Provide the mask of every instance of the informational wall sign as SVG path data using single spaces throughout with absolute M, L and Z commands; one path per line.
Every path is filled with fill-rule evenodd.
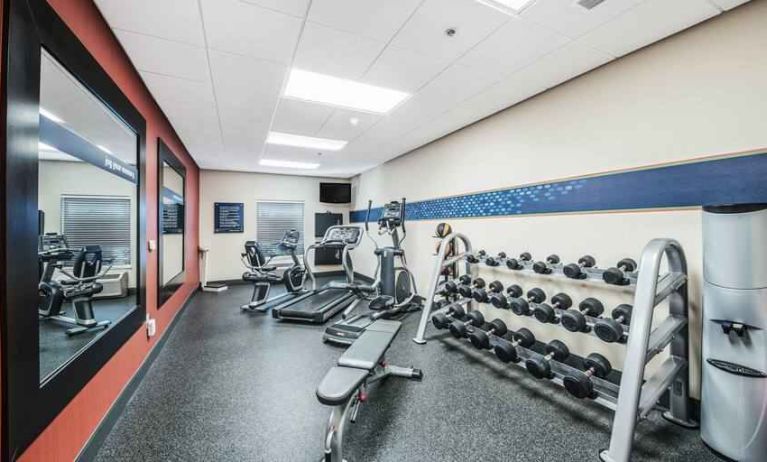
M 72 156 L 135 184 L 138 182 L 138 172 L 135 166 L 130 165 L 119 158 L 106 152 L 74 132 L 40 114 L 39 138 L 41 142 Z
M 163 188 L 162 223 L 162 234 L 183 234 L 184 230 L 184 201 L 182 197 L 173 191 L 167 188 Z
M 220 203 L 214 203 L 214 233 L 244 233 L 244 203 Z

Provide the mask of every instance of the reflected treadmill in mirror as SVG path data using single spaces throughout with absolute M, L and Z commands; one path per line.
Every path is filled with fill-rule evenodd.
M 39 335 L 40 377 L 42 381 L 61 368 L 99 336 L 109 334 L 109 330 L 136 306 L 137 225 L 137 136 L 45 50 L 41 62 L 38 214 L 39 218 L 38 255 L 40 281 L 39 288 Z

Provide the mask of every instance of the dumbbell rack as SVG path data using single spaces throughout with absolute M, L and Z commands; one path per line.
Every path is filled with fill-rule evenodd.
M 695 428 L 698 424 L 691 419 L 688 370 L 689 362 L 689 328 L 686 259 L 681 245 L 673 239 L 654 239 L 645 246 L 639 262 L 639 270 L 629 275 L 630 284 L 626 286 L 634 290 L 633 309 L 620 385 L 592 377 L 594 383 L 600 392 L 593 401 L 615 412 L 609 447 L 599 453 L 600 460 L 608 462 L 628 462 L 631 452 L 636 424 L 656 408 L 661 397 L 668 391 L 668 409 L 662 416 L 672 422 L 688 428 Z M 445 311 L 445 306 L 433 312 L 439 287 L 439 277 L 444 267 L 472 255 L 471 244 L 467 237 L 456 233 L 446 237 L 444 242 L 461 240 L 466 251 L 447 259 L 442 251 L 436 257 L 434 277 L 429 288 L 426 307 L 422 313 L 415 341 L 420 344 L 427 343 L 424 337 L 428 321 L 435 312 Z M 668 348 L 669 356 L 650 377 L 645 378 L 645 367 L 650 360 Z M 576 369 L 566 364 L 552 361 L 553 382 L 562 385 L 562 376 Z M 655 308 L 665 299 L 669 299 L 669 316 L 652 329 Z M 588 279 L 569 280 L 576 282 L 601 279 L 602 269 L 584 269 Z M 518 347 L 522 360 L 538 353 Z M 660 266 L 665 255 L 669 272 L 661 276 Z M 549 276 L 564 276 L 559 265 Z M 523 270 L 532 272 L 532 262 L 525 262 Z M 466 273 L 471 273 L 471 264 L 467 263 Z

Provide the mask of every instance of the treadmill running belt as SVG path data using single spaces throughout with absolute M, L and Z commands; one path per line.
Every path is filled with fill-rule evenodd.
M 281 309 L 273 313 L 277 318 L 282 319 L 318 323 L 324 323 L 328 319 L 345 308 L 354 301 L 355 297 L 351 292 L 344 290 L 334 290 L 330 289 L 318 293 Z

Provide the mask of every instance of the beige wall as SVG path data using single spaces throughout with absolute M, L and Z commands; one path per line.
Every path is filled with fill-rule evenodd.
M 60 226 L 61 196 L 70 195 L 114 196 L 130 198 L 131 203 L 131 230 L 137 229 L 136 190 L 136 185 L 87 163 L 76 161 L 57 161 L 41 160 L 39 164 L 39 209 L 45 211 L 45 232 L 60 232 Z M 129 287 L 134 288 L 136 284 L 136 265 L 137 249 L 136 245 L 137 233 L 131 232 L 131 267 L 129 273 Z
M 314 214 L 328 211 L 344 214 L 344 223 L 348 222 L 349 205 L 320 204 L 319 199 L 319 182 L 342 182 L 346 180 L 295 176 L 202 170 L 201 174 L 200 223 L 200 246 L 209 248 L 208 259 L 208 281 L 239 279 L 244 271 L 240 258 L 245 240 L 256 240 L 256 203 L 260 200 L 285 201 L 300 201 L 304 203 L 304 229 L 300 230 L 307 246 L 314 242 Z M 245 231 L 240 234 L 214 234 L 214 202 L 244 202 L 245 220 Z M 338 269 L 334 267 L 320 268 L 320 270 Z
M 404 196 L 413 201 L 458 194 L 670 162 L 767 146 L 767 78 L 767 27 L 767 1 L 758 1 L 621 59 L 354 178 L 355 210 L 364 208 L 369 198 L 377 204 Z M 653 237 L 677 238 L 685 248 L 690 266 L 693 319 L 693 394 L 698 397 L 701 265 L 701 211 L 689 210 L 580 214 L 449 220 L 456 230 L 467 234 L 477 248 L 516 254 L 528 250 L 539 259 L 556 252 L 567 262 L 591 253 L 603 267 L 625 256 L 638 258 L 644 245 Z M 507 315 L 511 327 L 529 327 L 544 340 L 563 339 L 581 356 L 593 351 L 605 353 L 621 368 L 623 349 L 608 346 L 589 336 L 571 334 L 559 327 L 548 326 Z M 431 274 L 434 220 L 409 223 L 410 237 L 404 246 L 422 292 Z M 540 284 L 550 295 L 564 289 L 578 300 L 589 294 L 604 299 L 608 306 L 631 300 L 630 294 L 598 286 L 550 283 L 482 269 L 482 276 L 520 283 L 525 289 Z M 361 271 L 371 272 L 375 261 L 361 248 L 357 264 Z

